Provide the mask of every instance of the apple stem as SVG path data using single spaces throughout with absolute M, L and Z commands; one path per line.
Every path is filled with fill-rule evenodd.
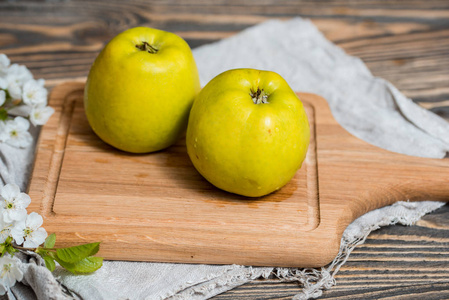
M 263 89 L 257 88 L 257 91 L 253 91 L 255 90 L 251 88 L 250 93 L 250 95 L 254 103 L 255 104 L 268 103 L 267 98 L 268 100 L 268 95 Z
M 136 45 L 137 48 L 143 51 L 146 51 L 152 54 L 154 54 L 158 52 L 158 49 L 155 48 L 148 43 L 144 41 L 141 45 Z

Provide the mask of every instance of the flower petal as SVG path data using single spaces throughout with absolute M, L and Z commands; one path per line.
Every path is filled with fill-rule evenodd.
M 45 80 L 41 78 L 42 79 L 38 79 L 37 82 L 40 86 L 44 87 L 45 85 Z
M 18 196 L 20 192 L 20 188 L 15 184 L 7 184 L 1 188 L 1 192 L 0 193 L 3 198 L 8 201 L 12 201 L 14 198 Z
M 0 89 L 4 89 L 3 90 L 7 89 L 8 85 L 7 81 L 3 78 L 0 77 L 0 85 Z M 0 71 L 0 75 L 1 77 L 1 69 Z
M 16 82 L 21 85 L 30 80 L 34 78 L 32 74 L 27 67 L 23 65 L 13 64 L 9 67 L 7 72 L 9 76 L 13 77 Z
M 43 220 L 42 216 L 35 212 L 33 212 L 29 214 L 26 219 L 25 225 L 33 230 L 37 230 L 43 224 Z
M 4 103 L 6 99 L 6 94 L 4 90 L 0 90 L 0 105 L 1 107 Z M 1 87 L 1 80 L 2 80 L 0 77 L 0 89 Z
M 30 133 L 26 131 L 24 131 L 19 133 L 19 135 L 14 137 L 14 138 L 11 137 L 5 142 L 12 146 L 21 148 L 25 148 L 29 146 L 32 143 L 33 139 Z
M 23 247 L 28 248 L 36 248 L 41 244 L 38 244 L 33 240 L 29 238 L 28 238 L 24 241 L 23 246 Z
M 14 221 L 10 216 L 10 211 L 5 209 L 2 209 L 2 214 L 4 222 L 9 223 L 13 222 Z
M 32 79 L 26 82 L 23 87 L 22 98 L 24 103 L 31 106 L 43 105 L 45 106 L 47 102 L 47 90 L 37 81 Z
M 1 121 L 0 122 L 0 142 L 6 142 L 9 138 L 9 132 L 7 132 L 6 123 L 7 122 Z
M 20 224 L 19 226 L 15 226 L 11 231 L 11 235 L 17 244 L 19 245 L 23 244 L 24 240 L 24 232 L 25 226 L 22 227 Z
M 10 270 L 4 275 L 3 280 L 4 283 L 6 287 L 7 286 L 11 287 L 15 285 L 16 281 L 14 276 L 12 275 Z M 12 266 L 11 267 L 12 269 Z
M 31 112 L 30 115 L 30 120 L 35 126 L 40 125 L 44 125 L 48 120 L 54 112 L 54 108 L 47 106 L 43 107 L 34 107 Z
M 30 240 L 32 241 L 36 244 L 35 248 L 36 247 L 44 243 L 48 235 L 45 229 L 43 228 L 39 228 L 30 235 L 30 237 L 26 240 Z
M 4 243 L 6 239 L 7 239 L 10 234 L 10 230 L 6 229 L 2 230 L 0 232 L 0 244 Z
M 7 291 L 7 290 L 0 281 L 0 295 L 5 295 Z
M 23 273 L 20 271 L 17 262 L 19 261 L 15 258 L 11 258 L 7 256 L 3 256 L 0 260 L 0 267 L 2 274 L 2 285 L 7 288 L 10 287 L 14 286 L 17 280 L 22 280 L 23 278 Z M 8 267 L 6 270 L 4 267 L 6 264 Z
M 8 220 L 20 221 L 25 220 L 27 213 L 26 209 L 14 208 L 16 209 L 8 209 Z M 8 221 L 10 222 L 12 221 Z M 6 221 L 6 218 L 5 219 Z
M 15 106 L 9 109 L 8 110 L 8 114 L 15 116 L 20 116 L 25 117 L 29 116 L 31 111 L 32 107 L 25 105 L 18 105 L 20 106 Z
M 22 282 L 23 277 L 23 273 L 17 265 L 15 265 L 15 267 L 11 269 L 11 272 L 16 279 L 16 280 L 20 282 L 21 280 Z
M 20 234 L 23 234 L 24 229 L 25 231 L 26 225 L 24 219 L 23 221 L 19 221 L 14 223 L 13 226 L 12 230 L 11 228 L 11 233 L 16 232 L 20 232 Z
M 0 204 L 0 226 L 1 228 L 5 228 L 8 224 L 9 227 L 9 224 L 8 223 L 4 221 L 3 212 L 2 206 Z
M 20 193 L 20 194 L 16 196 L 15 201 L 16 206 L 20 206 L 20 208 L 26 209 L 29 205 L 31 203 L 31 199 L 30 196 L 24 193 Z
M 9 82 L 8 87 L 8 91 L 12 99 L 13 98 L 14 100 L 18 99 L 21 99 L 22 92 L 21 88 L 19 84 L 15 82 Z
M 21 131 L 26 131 L 28 130 L 30 125 L 28 120 L 25 119 L 25 118 L 18 116 L 19 117 L 15 117 L 14 121 L 17 127 L 16 128 Z
M 0 53 L 0 69 L 6 68 L 10 65 L 10 61 L 8 57 L 6 56 L 8 55 L 6 55 L 2 53 L 1 55 Z

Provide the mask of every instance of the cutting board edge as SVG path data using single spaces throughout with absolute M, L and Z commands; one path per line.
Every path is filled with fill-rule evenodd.
M 372 209 L 390 204 L 396 199 L 392 198 L 385 202 L 376 202 L 375 204 L 369 203 L 369 205 L 360 201 L 352 203 L 344 210 L 333 216 L 329 221 L 327 217 L 321 217 L 318 227 L 310 232 L 312 234 L 322 230 L 329 230 L 329 225 L 333 231 L 333 234 L 337 236 L 332 238 L 332 250 L 328 251 L 320 257 L 316 259 L 317 263 L 312 263 L 313 259 L 307 261 L 308 265 L 301 263 L 297 264 L 298 260 L 294 260 L 294 256 L 288 263 L 279 263 L 278 266 L 316 266 L 323 265 L 331 261 L 335 256 L 338 251 L 340 242 L 340 238 L 345 228 L 358 216 Z M 84 84 L 79 82 L 74 83 L 65 83 L 55 88 L 52 92 L 51 97 L 59 102 L 64 100 L 73 92 L 83 88 Z M 326 113 L 332 117 L 328 124 L 338 125 L 345 134 L 356 138 L 344 129 L 333 119 L 332 114 L 326 100 L 319 96 L 313 95 L 320 98 L 314 105 L 321 105 L 321 110 L 326 110 Z M 393 153 L 396 158 L 398 154 L 381 149 L 363 141 L 358 141 L 366 147 L 371 147 L 379 149 L 385 153 L 389 154 Z M 50 207 L 42 207 L 44 216 L 50 217 L 54 215 Z M 32 177 L 29 183 L 29 191 L 33 184 L 36 185 L 35 180 L 42 180 L 42 179 Z M 255 261 L 248 261 L 242 264 L 255 265 L 271 265 L 269 264 L 259 264 Z M 299 247 L 301 238 L 295 239 L 295 246 Z M 314 94 L 307 94 L 299 93 L 300 97 L 306 97 Z M 36 159 L 40 155 L 38 147 L 36 147 Z M 293 255 L 303 255 L 305 253 L 298 252 Z M 320 202 L 320 211 L 325 203 Z M 52 196 L 41 192 L 45 197 Z M 172 262 L 186 262 L 184 261 L 174 260 Z M 68 89 L 71 91 L 67 94 L 65 90 Z M 200 260 L 204 263 L 207 263 L 207 260 Z M 32 173 L 33 174 L 36 166 L 34 166 Z M 40 143 L 41 136 L 37 142 Z M 320 153 L 317 160 L 320 160 Z M 219 262 L 222 263 L 232 263 L 230 262 Z M 425 162 L 430 162 L 426 158 Z M 300 233 L 304 236 L 304 231 Z

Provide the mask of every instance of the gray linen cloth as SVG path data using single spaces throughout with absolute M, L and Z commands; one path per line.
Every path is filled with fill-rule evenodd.
M 294 90 L 318 94 L 327 99 L 334 116 L 341 125 L 354 135 L 377 146 L 400 153 L 424 157 L 443 158 L 449 151 L 449 123 L 432 113 L 418 106 L 399 92 L 393 85 L 383 79 L 374 77 L 360 59 L 350 56 L 326 39 L 310 21 L 296 18 L 286 22 L 272 20 L 250 28 L 230 38 L 194 49 L 194 53 L 203 86 L 215 76 L 226 70 L 234 68 L 253 68 L 275 71 L 285 78 Z M 350 225 L 343 236 L 341 252 L 332 265 L 326 269 L 306 273 L 298 269 L 250 267 L 231 265 L 224 266 L 106 261 L 103 267 L 94 274 L 82 276 L 74 276 L 60 269 L 55 270 L 54 275 L 63 286 L 57 285 L 50 272 L 45 270 L 39 258 L 24 258 L 21 267 L 27 275 L 24 280 L 26 285 L 18 284 L 12 290 L 17 299 L 60 299 L 81 297 L 85 299 L 205 299 L 259 277 L 266 277 L 272 272 L 284 280 L 295 280 L 305 286 L 303 293 L 297 295 L 294 299 L 305 299 L 321 296 L 321 288 L 330 288 L 334 282 L 332 276 L 345 261 L 353 247 L 363 242 L 369 232 L 383 226 L 398 223 L 409 225 L 417 221 L 421 216 L 438 208 L 444 204 L 437 202 L 408 203 L 404 202 L 368 213 Z M 27 184 L 29 165 L 33 158 L 33 148 L 18 150 L 7 145 L 0 145 L 0 173 L 3 183 L 15 182 L 24 188 Z M 72 292 L 72 297 L 67 295 L 66 287 Z

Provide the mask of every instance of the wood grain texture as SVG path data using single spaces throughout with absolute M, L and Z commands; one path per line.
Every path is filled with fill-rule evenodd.
M 79 239 L 92 243 L 101 235 L 102 246 L 99 254 L 107 259 L 120 260 L 297 267 L 319 267 L 331 262 L 338 252 L 343 231 L 355 219 L 368 211 L 403 200 L 432 200 L 449 201 L 449 160 L 420 158 L 393 153 L 373 146 L 349 134 L 334 119 L 325 99 L 312 94 L 298 94 L 305 106 L 311 129 L 311 141 L 305 162 L 292 180 L 277 192 L 257 199 L 238 196 L 215 188 L 199 175 L 188 158 L 184 139 L 163 151 L 142 155 L 130 154 L 114 149 L 100 140 L 92 131 L 85 116 L 83 104 L 84 83 L 65 83 L 56 87 L 50 96 L 49 105 L 55 108 L 55 114 L 42 129 L 37 147 L 36 158 L 28 192 L 33 200 L 28 209 L 41 213 L 45 219 L 46 229 L 57 234 L 59 247 L 67 246 Z M 133 251 L 123 251 L 123 247 L 133 244 Z
M 324 293 L 321 299 L 449 299 L 449 221 L 447 217 L 449 213 L 449 206 L 446 205 L 432 214 L 426 215 L 414 226 L 397 226 L 385 227 L 372 233 L 364 244 L 356 248 L 351 255 L 350 258 L 337 275 L 337 285 Z M 280 283 L 277 279 L 255 281 L 213 298 L 218 300 L 233 299 L 290 299 L 298 293 L 299 289 L 296 283 Z
M 443 0 L 420 1 L 416 0 L 398 1 L 381 0 L 377 1 L 267 1 L 263 0 L 245 1 L 125 1 L 73 1 L 61 2 L 23 1 L 0 3 L 0 48 L 15 61 L 27 64 L 37 76 L 45 77 L 51 85 L 86 76 L 88 69 L 105 42 L 129 27 L 141 25 L 172 31 L 181 35 L 194 47 L 230 36 L 245 28 L 272 18 L 286 19 L 296 16 L 310 18 L 326 36 L 350 54 L 361 57 L 374 74 L 391 81 L 408 96 L 423 102 L 449 100 L 449 91 L 447 87 L 449 59 L 448 49 L 449 3 Z
M 178 32 L 194 47 L 232 35 L 240 30 L 271 18 L 287 19 L 298 15 L 311 19 L 327 37 L 350 54 L 359 56 L 368 66 L 373 73 L 390 81 L 409 97 L 449 120 L 449 92 L 446 85 L 449 80 L 449 40 L 447 36 L 449 28 L 449 2 L 445 0 L 430 0 L 322 1 L 267 0 L 253 1 L 208 1 L 188 0 L 181 3 L 174 1 L 131 1 L 123 2 L 118 1 L 0 1 L 0 51 L 8 54 L 14 62 L 26 64 L 37 77 L 44 77 L 49 87 L 68 80 L 84 80 L 91 64 L 104 43 L 120 31 L 136 25 L 147 25 Z M 369 237 L 363 251 L 358 247 L 337 277 L 337 286 L 325 293 L 323 297 L 343 299 L 377 299 L 381 298 L 404 299 L 449 299 L 448 244 L 440 239 L 449 233 L 449 210 L 446 206 L 438 212 L 425 217 L 426 223 L 410 227 L 395 226 L 383 229 Z M 218 296 L 230 299 L 289 299 L 299 290 L 296 284 L 256 282 Z M 402 246 L 410 245 L 408 236 L 412 236 L 416 251 L 401 252 L 402 262 L 394 262 L 394 275 L 389 275 L 389 256 L 395 257 Z M 379 241 L 383 245 L 382 256 L 371 255 Z M 372 274 L 383 274 L 385 281 L 370 280 Z M 354 272 L 352 278 L 359 277 L 359 281 L 349 279 L 344 272 Z M 438 254 L 436 259 L 433 251 L 428 245 L 434 246 Z M 410 271 L 419 269 L 418 275 L 411 276 Z M 434 262 L 428 269 L 426 265 L 431 258 Z M 379 237 L 378 233 L 387 233 L 388 237 Z M 402 277 L 407 278 L 407 283 L 400 281 Z

